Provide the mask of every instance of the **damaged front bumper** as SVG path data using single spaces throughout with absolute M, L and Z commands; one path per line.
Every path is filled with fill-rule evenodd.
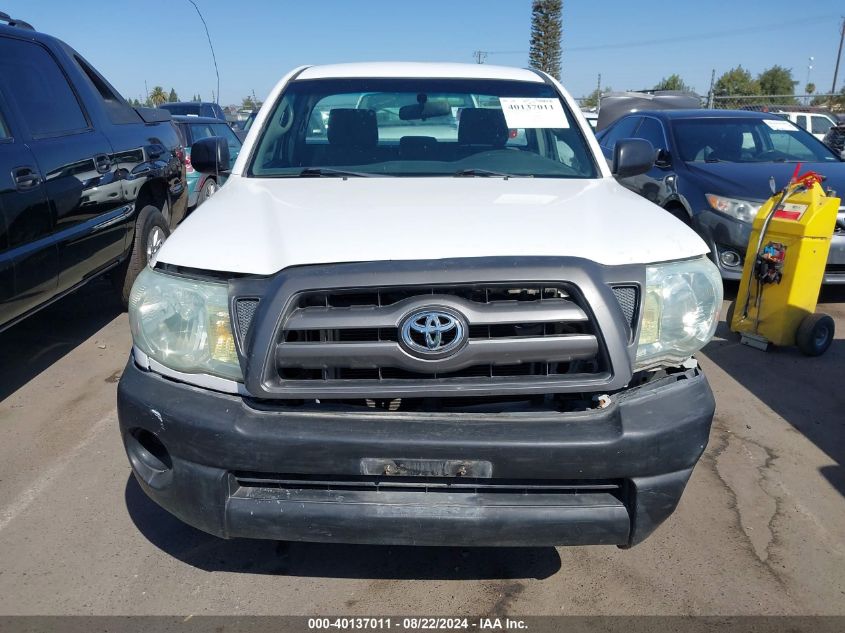
M 715 404 L 705 376 L 692 368 L 613 395 L 608 406 L 581 412 L 525 411 L 502 413 L 416 413 L 327 405 L 275 406 L 182 384 L 141 369 L 130 359 L 118 387 L 118 409 L 121 433 L 135 475 L 145 492 L 157 503 L 187 523 L 216 536 L 355 543 L 484 546 L 524 546 L 598 544 L 635 545 L 646 537 L 674 511 L 689 477 L 707 443 Z M 403 468 L 442 468 L 429 476 L 403 476 Z

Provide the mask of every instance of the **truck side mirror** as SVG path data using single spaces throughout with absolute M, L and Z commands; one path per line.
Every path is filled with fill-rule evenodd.
M 201 173 L 209 174 L 224 173 L 230 171 L 230 159 L 228 143 L 223 137 L 209 137 L 198 140 L 191 147 L 191 164 L 195 170 Z
M 654 164 L 655 154 L 655 149 L 649 141 L 642 139 L 634 139 L 630 138 L 620 140 L 615 144 L 611 170 L 614 176 L 621 178 L 635 176 L 648 172 Z

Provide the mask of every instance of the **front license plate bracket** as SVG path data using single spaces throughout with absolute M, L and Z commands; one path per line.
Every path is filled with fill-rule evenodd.
M 362 475 L 379 476 L 411 477 L 492 478 L 492 465 L 489 461 L 473 460 L 442 460 L 399 458 L 365 458 L 360 461 Z

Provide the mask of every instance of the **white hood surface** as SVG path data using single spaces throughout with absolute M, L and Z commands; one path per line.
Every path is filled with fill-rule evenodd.
M 233 175 L 217 194 L 186 219 L 160 249 L 156 261 L 196 269 L 263 275 L 269 275 L 291 266 L 331 263 L 500 256 L 566 256 L 586 258 L 605 265 L 641 264 L 687 258 L 707 253 L 709 247 L 690 229 L 657 206 L 618 185 L 612 178 L 584 179 L 375 177 L 371 178 L 249 178 Z

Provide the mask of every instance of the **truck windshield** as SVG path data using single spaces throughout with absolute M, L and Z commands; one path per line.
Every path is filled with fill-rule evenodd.
M 552 86 L 542 82 L 470 79 L 348 78 L 294 81 L 279 98 L 258 139 L 248 174 L 259 177 L 287 177 L 324 175 L 381 176 L 509 176 L 563 178 L 596 178 L 597 168 L 592 154 L 568 107 Z
M 714 117 L 698 119 L 692 118 L 680 118 L 671 123 L 681 157 L 686 162 L 838 162 L 838 158 L 823 144 L 810 134 L 785 119 L 731 118 Z

